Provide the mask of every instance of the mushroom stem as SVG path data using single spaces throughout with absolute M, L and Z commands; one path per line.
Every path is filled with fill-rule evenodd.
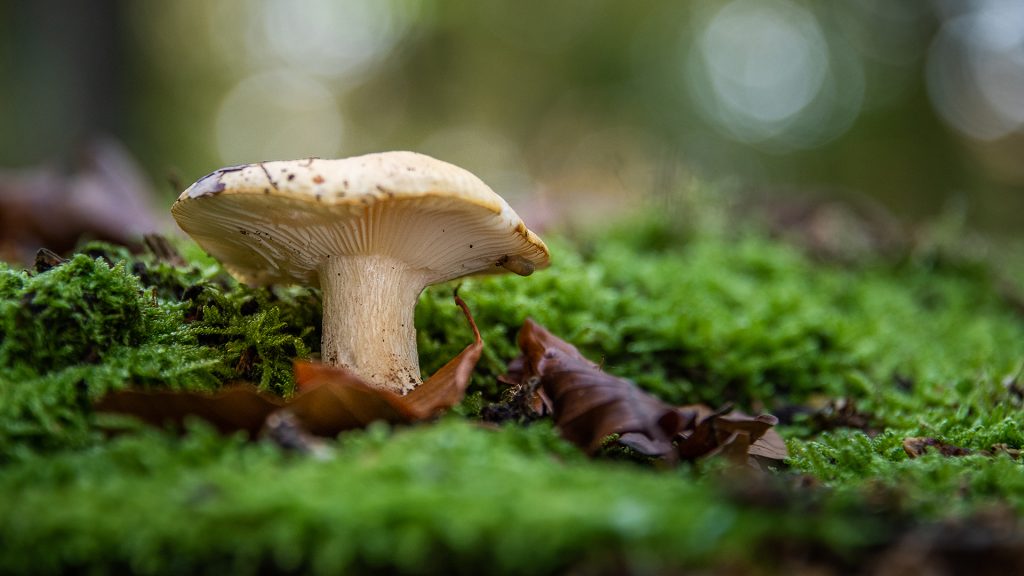
M 425 285 L 422 274 L 409 268 L 403 261 L 379 255 L 338 256 L 334 254 L 319 269 L 323 306 L 322 358 L 325 363 L 351 369 L 377 387 L 404 394 L 421 383 L 414 321 L 415 305 Z

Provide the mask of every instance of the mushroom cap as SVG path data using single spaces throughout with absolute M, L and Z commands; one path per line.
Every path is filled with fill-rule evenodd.
M 319 284 L 318 269 L 327 258 L 349 255 L 386 255 L 422 272 L 428 285 L 472 274 L 511 270 L 523 274 L 549 265 L 549 250 L 502 198 L 472 173 L 448 163 L 414 152 L 386 152 L 342 159 L 315 159 L 264 162 L 223 168 L 201 178 L 181 194 L 170 210 L 179 225 L 242 282 L 249 284 L 296 283 Z

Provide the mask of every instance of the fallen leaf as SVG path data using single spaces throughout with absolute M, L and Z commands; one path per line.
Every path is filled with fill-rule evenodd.
M 854 399 L 850 398 L 832 398 L 817 396 L 813 396 L 804 403 L 800 404 L 790 404 L 777 407 L 775 413 L 783 424 L 791 424 L 798 423 L 809 428 L 813 432 L 829 431 L 841 428 L 848 428 L 860 430 L 869 436 L 876 436 L 881 431 L 872 423 L 877 419 L 873 414 L 861 411 Z M 909 385 L 904 378 L 897 377 L 896 385 L 902 388 Z
M 46 248 L 40 248 L 36 253 L 34 261 L 34 269 L 36 273 L 43 273 L 68 261 L 54 252 Z
M 295 364 L 297 386 L 302 391 L 288 407 L 306 426 L 311 433 L 330 436 L 346 429 L 363 427 L 377 419 L 393 423 L 413 422 L 431 418 L 453 406 L 462 400 L 472 372 L 482 352 L 483 341 L 466 303 L 457 294 L 453 297 L 464 313 L 474 334 L 474 342 L 424 382 L 404 396 L 374 387 L 352 371 L 319 363 L 300 361 Z
M 471 376 L 483 350 L 482 337 L 467 305 L 456 293 L 454 297 L 456 304 L 461 308 L 474 335 L 474 341 L 458 355 L 443 366 L 422 384 L 404 396 L 411 404 L 415 413 L 421 418 L 433 417 L 462 401 Z
M 910 437 L 904 439 L 902 445 L 904 450 L 910 458 L 915 458 L 925 455 L 929 450 L 933 450 L 944 456 L 951 457 L 958 457 L 973 454 L 972 450 L 956 446 L 931 437 Z
M 18 170 L 0 170 L 0 259 L 30 264 L 38 249 L 45 246 L 63 254 L 85 238 L 110 241 L 138 249 L 142 235 L 166 227 L 166 219 L 154 207 L 154 194 L 141 169 L 128 151 L 118 142 L 109 138 L 98 138 L 91 141 L 83 148 L 71 173 L 59 166 L 47 165 Z
M 181 429 L 187 417 L 198 417 L 210 423 L 224 434 L 244 430 L 254 439 L 262 428 L 267 417 L 285 404 L 281 398 L 260 392 L 250 384 L 237 384 L 214 393 L 182 392 L 159 390 L 126 390 L 109 393 L 93 405 L 95 411 L 128 414 L 150 424 L 161 427 L 169 425 Z
M 550 402 L 539 388 L 539 379 L 534 377 L 521 382 L 516 381 L 507 375 L 497 377 L 500 382 L 508 386 L 499 402 L 487 405 L 481 409 L 480 416 L 485 422 L 497 424 L 510 421 L 524 424 L 550 415 L 551 409 Z M 510 372 L 512 367 L 510 363 Z
M 788 458 L 788 450 L 785 442 L 781 435 L 773 428 L 765 431 L 763 435 L 752 443 L 748 451 L 749 455 L 766 459 L 782 461 Z
M 689 424 L 676 437 L 679 457 L 683 459 L 691 459 L 723 454 L 740 463 L 747 462 L 747 456 L 759 457 L 770 460 L 783 460 L 789 456 L 784 440 L 773 427 L 779 422 L 776 417 L 766 414 L 752 416 L 733 410 L 729 407 L 714 411 L 703 405 L 690 405 L 678 409 L 685 414 Z M 743 451 L 739 450 L 740 445 L 744 447 Z
M 522 355 L 512 361 L 502 381 L 513 385 L 526 386 L 536 379 L 538 395 L 543 395 L 541 406 L 548 406 L 561 434 L 589 454 L 595 454 L 611 436 L 617 435 L 616 442 L 642 454 L 671 460 L 680 459 L 689 460 L 717 455 L 744 461 L 753 456 L 774 460 L 784 460 L 788 455 L 784 441 L 773 428 L 779 421 L 772 415 L 749 416 L 726 408 L 716 411 L 704 405 L 673 407 L 646 393 L 630 381 L 603 372 L 599 366 L 585 358 L 574 346 L 555 336 L 531 319 L 526 319 L 518 339 Z
M 333 436 L 345 430 L 360 428 L 379 420 L 394 423 L 414 421 L 413 414 L 407 409 L 400 396 L 391 392 L 375 388 L 352 371 L 315 362 L 297 361 L 295 365 L 296 381 L 302 391 L 285 408 L 294 415 L 310 433 L 320 436 Z
M 372 422 L 381 420 L 393 423 L 410 423 L 434 417 L 462 400 L 473 370 L 482 352 L 483 341 L 466 303 L 455 293 L 455 302 L 462 309 L 474 334 L 474 341 L 421 385 L 405 396 L 376 388 L 355 373 L 345 369 L 307 361 L 295 361 L 295 376 L 300 393 L 288 401 L 259 392 L 252 386 L 237 386 L 212 394 L 185 392 L 128 390 L 109 393 L 94 406 L 97 411 L 129 414 L 156 425 L 179 425 L 189 416 L 200 417 L 210 422 L 223 432 L 245 430 L 253 437 L 263 428 L 270 414 L 286 412 L 285 418 L 294 418 L 306 432 L 320 436 L 333 436 L 344 430 L 363 427 Z
M 999 443 L 993 445 L 990 449 L 984 452 L 987 455 L 996 456 L 1000 454 L 1005 454 L 1015 460 L 1020 458 L 1021 454 L 1021 450 L 1018 448 L 1014 448 L 1004 443 Z
M 550 401 L 555 423 L 564 437 L 590 454 L 595 453 L 610 435 L 620 435 L 619 441 L 646 455 L 663 456 L 673 451 L 672 439 L 680 425 L 677 410 L 641 390 L 629 381 L 602 372 L 597 365 L 583 357 L 574 346 L 556 337 L 531 319 L 526 319 L 517 340 L 523 353 L 522 360 L 511 365 L 521 372 L 512 372 L 510 378 L 528 379 L 537 376 L 543 391 Z
M 1002 443 L 992 445 L 989 449 L 979 450 L 974 450 L 953 445 L 931 437 L 909 437 L 904 439 L 902 445 L 904 450 L 910 458 L 916 458 L 922 456 L 930 451 L 934 451 L 943 456 L 950 457 L 960 457 L 974 454 L 992 457 L 1004 454 L 1014 459 L 1018 459 L 1021 454 L 1021 450 Z

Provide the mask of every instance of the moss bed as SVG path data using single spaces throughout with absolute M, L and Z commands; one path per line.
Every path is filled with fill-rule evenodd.
M 866 255 L 840 263 L 819 260 L 748 225 L 741 230 L 708 219 L 683 229 L 666 217 L 648 216 L 605 234 L 551 239 L 554 267 L 529 278 L 494 277 L 465 280 L 459 292 L 473 310 L 487 345 L 466 400 L 455 412 L 431 424 L 344 433 L 326 460 L 287 452 L 270 443 L 221 436 L 198 420 L 182 436 L 91 410 L 106 391 L 133 387 L 211 390 L 242 379 L 281 396 L 294 393 L 290 361 L 319 351 L 319 309 L 317 291 L 296 287 L 251 289 L 238 285 L 193 245 L 183 242 L 184 267 L 102 244 L 86 244 L 64 264 L 32 270 L 0 267 L 0 573 L 481 573 L 659 573 L 697 569 L 715 573 L 882 572 L 904 566 L 1020 568 L 1024 545 L 1017 520 L 1024 509 L 1024 468 L 1015 451 L 1024 445 L 1024 312 L 1012 290 L 1024 273 L 982 253 L 926 244 L 896 255 Z M 516 354 L 515 333 L 529 315 L 614 373 L 673 403 L 703 402 L 777 414 L 792 457 L 762 474 L 740 472 L 714 459 L 670 470 L 610 451 L 587 459 L 547 422 L 483 426 L 477 414 L 503 394 L 497 378 Z M 472 338 L 447 286 L 428 289 L 416 310 L 421 360 L 427 375 L 459 352 Z M 937 450 L 909 459 L 902 441 L 924 436 L 974 453 L 950 458 Z

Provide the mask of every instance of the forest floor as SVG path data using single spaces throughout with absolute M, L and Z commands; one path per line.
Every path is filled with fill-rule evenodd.
M 423 573 L 596 574 L 696 572 L 730 574 L 1024 573 L 1024 464 L 1024 258 L 1019 247 L 968 237 L 947 220 L 906 235 L 846 209 L 818 206 L 793 219 L 774 214 L 741 218 L 729 207 L 686 206 L 629 219 L 609 230 L 549 236 L 553 266 L 526 278 L 503 276 L 466 279 L 459 288 L 486 343 L 463 402 L 439 419 L 407 425 L 373 424 L 295 451 L 263 437 L 220 433 L 202 418 L 188 419 L 182 432 L 95 410 L 96 403 L 118 389 L 211 392 L 246 381 L 271 397 L 291 398 L 297 394 L 292 361 L 319 354 L 319 292 L 303 287 L 248 288 L 239 285 L 189 241 L 175 242 L 184 259 L 88 243 L 64 260 L 43 258 L 31 269 L 0 265 L 0 563 L 0 573 L 130 572 L 135 573 Z M 748 414 L 770 414 L 789 451 L 786 459 L 726 458 L 722 450 L 692 458 L 650 456 L 613 433 L 595 451 L 576 448 L 557 418 L 535 413 L 494 414 L 509 406 L 508 365 L 521 354 L 515 337 L 528 317 L 574 347 L 607 374 L 631 381 L 666 406 L 734 407 Z M 452 285 L 427 289 L 416 310 L 423 373 L 432 374 L 472 341 L 472 333 L 451 298 Z

